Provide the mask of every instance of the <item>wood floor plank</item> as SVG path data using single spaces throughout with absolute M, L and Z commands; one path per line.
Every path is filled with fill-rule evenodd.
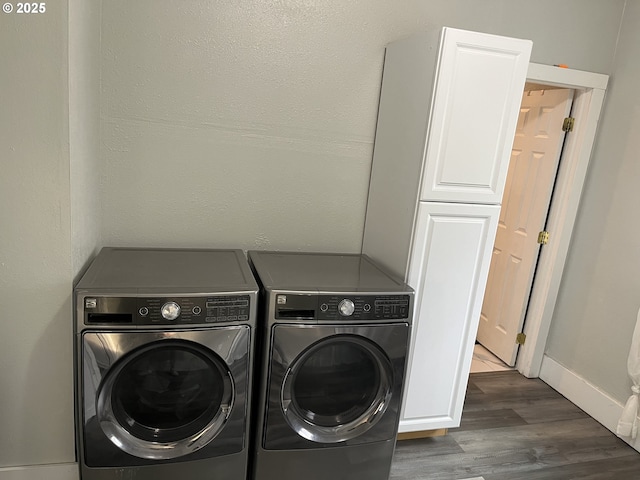
M 512 449 L 504 451 L 499 451 L 488 449 L 471 453 L 452 454 L 427 457 L 416 457 L 393 464 L 391 480 L 410 480 L 423 478 L 433 480 L 453 480 L 470 476 L 477 476 L 481 475 L 487 480 L 493 480 L 494 476 L 503 475 L 499 478 L 519 479 L 524 477 L 525 472 L 550 471 L 555 467 L 576 467 L 584 463 L 593 463 L 590 458 L 596 455 L 597 449 L 593 449 L 568 456 L 552 446 L 526 449 Z M 608 448 L 597 453 L 599 460 L 608 461 L 617 461 L 627 463 L 630 459 L 634 461 L 640 470 L 640 459 L 636 456 L 630 456 L 628 451 Z
M 414 459 L 419 458 L 427 459 L 434 456 L 455 455 L 463 453 L 463 449 L 458 444 L 450 435 L 445 436 L 424 438 L 400 441 L 396 444 L 402 448 L 396 448 L 395 455 L 395 460 L 399 463 L 404 462 L 411 463 Z
M 566 420 L 581 419 L 591 418 L 591 417 L 564 398 L 556 399 L 541 400 L 532 404 L 512 406 L 513 410 L 524 420 L 529 424 L 538 423 L 556 422 Z
M 468 412 L 463 416 L 460 427 L 453 430 L 457 432 L 471 430 L 484 430 L 519 425 L 526 425 L 527 423 L 519 414 L 512 409 L 491 409 L 487 410 L 475 410 Z
M 581 451 L 585 449 L 627 446 L 599 424 L 591 419 L 578 419 L 565 421 L 522 425 L 515 427 L 505 427 L 481 430 L 450 431 L 450 435 L 463 450 L 470 453 L 483 452 L 489 449 L 493 451 L 505 451 L 515 449 L 526 449 L 552 446 L 561 451 Z
M 478 394 L 492 395 L 509 398 L 521 398 L 530 399 L 555 397 L 560 395 L 539 379 L 528 379 L 515 371 L 508 371 L 504 372 L 496 372 L 473 374 L 479 377 L 473 379 L 474 391 L 467 391 L 470 398 Z
M 504 473 L 525 471 L 529 469 L 532 461 L 530 453 L 526 451 L 465 453 L 450 455 L 432 456 L 428 458 L 416 456 L 409 461 L 398 461 L 394 459 L 391 471 L 390 480 L 416 480 L 420 479 L 437 480 L 454 480 L 477 476 L 482 476 L 488 480 L 487 473 Z
M 584 462 L 545 468 L 526 472 L 518 473 L 517 480 L 614 480 L 638 480 L 640 477 L 640 460 L 636 457 L 628 456 L 623 458 L 618 458 L 602 459 L 589 462 Z M 514 480 L 513 475 L 509 473 L 484 476 L 485 480 Z
M 471 375 L 460 429 L 451 429 L 446 437 L 398 442 L 390 476 L 390 480 L 454 480 L 482 476 L 486 480 L 565 480 L 574 479 L 595 480 L 599 479 L 640 480 L 640 454 L 540 380 L 527 379 L 513 371 Z
M 500 378 L 499 374 L 492 373 L 473 380 L 475 389 L 467 395 L 464 409 L 465 415 L 469 416 L 472 412 L 490 410 L 512 409 L 523 419 L 528 423 L 548 422 L 581 418 L 589 418 L 587 414 L 570 402 L 566 398 L 537 379 L 527 379 L 516 372 L 508 372 L 502 375 L 506 378 Z M 477 386 L 476 382 L 484 388 L 484 392 Z

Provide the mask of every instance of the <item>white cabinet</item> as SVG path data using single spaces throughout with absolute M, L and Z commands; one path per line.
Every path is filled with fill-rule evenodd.
M 454 427 L 459 424 L 475 337 L 517 119 L 532 45 L 529 41 L 445 28 L 440 32 L 427 33 L 391 43 L 386 51 L 363 245 L 363 251 L 409 283 L 416 291 L 409 370 L 400 430 L 404 432 Z
M 406 380 L 405 396 L 400 432 L 459 426 L 463 402 L 466 385 L 490 262 L 500 209 L 499 205 L 485 205 L 421 202 L 418 211 L 408 282 L 416 291 L 415 315 L 410 354 L 411 359 Z
M 420 198 L 429 201 L 443 201 L 497 204 L 501 202 L 519 110 L 532 42 L 445 28 L 442 39 L 426 147 L 424 173 Z

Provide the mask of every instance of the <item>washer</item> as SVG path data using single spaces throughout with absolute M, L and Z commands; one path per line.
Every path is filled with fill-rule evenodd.
M 262 289 L 260 323 L 263 368 L 257 398 L 252 475 L 253 480 L 327 480 L 387 480 L 396 440 L 408 349 L 413 301 L 413 292 L 410 287 L 385 272 L 364 255 L 250 251 L 248 256 Z
M 105 480 L 131 478 L 142 480 L 222 478 L 245 479 L 247 474 L 249 420 L 256 304 L 258 288 L 242 250 L 200 250 L 103 248 L 75 288 L 76 315 L 75 324 L 77 450 L 81 479 L 86 480 Z

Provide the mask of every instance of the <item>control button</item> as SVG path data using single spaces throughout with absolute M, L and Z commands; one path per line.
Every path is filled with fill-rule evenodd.
M 202 311 L 201 307 L 199 306 L 194 306 L 192 309 L 192 313 L 195 315 L 199 315 Z
M 175 320 L 180 314 L 180 306 L 175 302 L 171 301 L 164 304 L 161 309 L 161 316 L 167 320 Z
M 338 307 L 339 313 L 343 316 L 350 316 L 354 313 L 355 309 L 355 306 L 353 301 L 349 299 L 344 299 L 339 303 Z
M 326 312 L 327 311 L 329 307 L 328 304 L 324 303 L 322 304 L 321 304 L 320 308 L 322 312 Z
M 371 309 L 371 305 L 369 304 L 364 304 L 363 309 L 365 312 L 369 312 Z
M 97 299 L 95 298 L 85 298 L 85 308 L 96 308 L 97 306 Z
M 143 317 L 148 315 L 149 311 L 147 307 L 141 307 L 139 310 L 139 311 L 140 316 L 144 316 Z

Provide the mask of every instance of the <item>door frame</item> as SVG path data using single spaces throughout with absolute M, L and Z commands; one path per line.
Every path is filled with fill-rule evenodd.
M 527 74 L 527 81 L 556 87 L 573 88 L 575 92 L 572 115 L 575 119 L 574 131 L 566 137 L 546 226 L 551 235 L 549 243 L 541 248 L 524 324 L 525 342 L 520 348 L 516 363 L 516 369 L 525 376 L 531 378 L 538 377 L 552 321 L 565 263 L 594 142 L 608 82 L 608 75 L 587 72 L 534 63 L 530 63 Z

